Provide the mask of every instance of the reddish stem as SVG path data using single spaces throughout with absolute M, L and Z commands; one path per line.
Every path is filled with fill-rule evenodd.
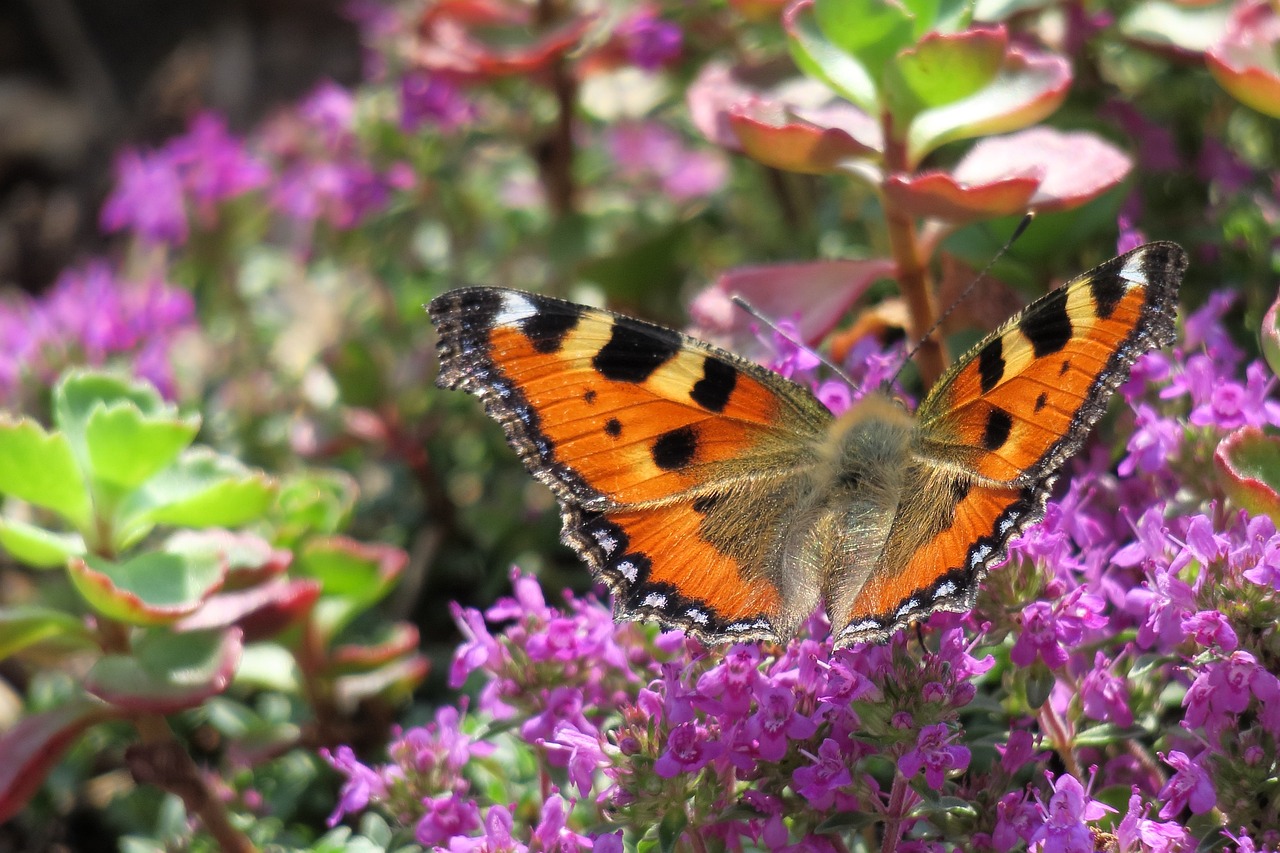
M 920 342 L 916 355 L 917 364 L 926 388 L 932 386 L 946 369 L 946 356 L 934 325 L 938 314 L 932 287 L 915 222 L 886 195 L 882 195 L 891 250 L 897 269 L 897 279 L 908 309 L 908 339 Z M 906 173 L 911 171 L 905 141 L 896 137 L 891 114 L 885 112 L 882 117 L 885 142 L 885 174 Z
M 901 839 L 909 806 L 908 797 L 910 790 L 906 777 L 899 771 L 895 771 L 893 784 L 891 790 L 889 803 L 885 813 L 886 821 L 886 827 L 880 853 L 895 853 L 898 844 Z

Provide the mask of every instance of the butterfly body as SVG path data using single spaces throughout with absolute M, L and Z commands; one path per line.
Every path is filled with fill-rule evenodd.
M 652 619 L 713 641 L 788 638 L 824 600 L 838 646 L 882 639 L 937 610 L 970 610 L 981 579 L 1015 534 L 1039 519 L 1061 462 L 1077 449 L 1139 354 L 1172 340 L 1177 288 L 1186 260 L 1180 247 L 1156 242 L 1108 262 L 1044 297 L 987 337 L 941 378 L 914 415 L 884 394 L 870 393 L 837 419 L 806 389 L 753 363 L 667 328 L 539 295 L 494 288 L 469 288 L 443 294 L 428 307 L 440 335 L 441 385 L 479 395 L 533 475 L 552 489 L 561 506 L 565 540 L 612 590 L 617 618 Z

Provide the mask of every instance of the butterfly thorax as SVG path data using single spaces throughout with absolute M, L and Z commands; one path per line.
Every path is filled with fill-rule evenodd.
M 796 514 L 784 545 L 783 574 L 815 579 L 822 587 L 796 590 L 799 599 L 786 609 L 797 617 L 816 606 L 819 597 L 830 601 L 854 596 L 881 561 L 893 521 L 910 475 L 903 461 L 908 458 L 913 435 L 913 418 L 902 406 L 880 393 L 866 397 L 841 417 L 832 421 L 816 455 L 823 461 L 808 471 L 808 511 Z

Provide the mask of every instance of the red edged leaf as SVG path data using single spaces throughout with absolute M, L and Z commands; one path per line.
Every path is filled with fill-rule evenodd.
M 839 321 L 856 300 L 877 280 L 894 276 L 895 264 L 886 259 L 824 261 L 740 267 L 722 273 L 713 285 L 694 298 L 689 310 L 701 334 L 746 347 L 754 338 L 750 328 L 757 322 L 730 301 L 732 296 L 739 294 L 765 315 L 777 320 L 799 317 L 797 330 L 803 340 L 811 344 L 820 341 Z
M 1015 133 L 982 139 L 975 144 L 952 172 L 956 179 L 972 186 L 1038 171 L 1042 178 L 1026 209 L 1041 213 L 1074 209 L 1112 189 L 1126 178 L 1132 167 L 1132 158 L 1102 138 L 1085 131 L 1064 132 L 1050 127 L 1036 127 Z
M 88 727 L 116 715 L 115 711 L 99 702 L 83 699 L 76 699 L 54 710 L 27 716 L 0 737 L 0 814 L 0 823 L 9 820 L 21 810 L 39 788 L 54 765 L 74 740 Z
M 77 590 L 98 613 L 135 625 L 166 625 L 194 612 L 205 598 L 221 588 L 226 574 L 226 562 L 217 555 L 209 554 L 184 555 L 160 552 L 148 552 L 120 563 L 113 562 L 91 555 L 71 559 L 68 564 L 68 572 Z
M 912 216 L 939 219 L 954 224 L 962 224 L 1026 211 L 1041 180 L 1042 172 L 1032 171 L 1025 175 L 1008 177 L 978 184 L 967 184 L 944 172 L 926 172 L 915 176 L 891 175 L 882 184 L 884 195 L 895 207 Z
M 333 691 L 335 702 L 339 708 L 350 712 L 355 710 L 360 701 L 375 696 L 384 696 L 388 701 L 397 702 L 407 700 L 415 687 L 425 678 L 429 670 L 429 662 L 419 654 L 409 657 L 364 673 L 342 676 L 334 680 Z
M 322 586 L 317 580 L 291 580 L 280 578 L 246 589 L 215 594 L 205 601 L 195 613 L 177 622 L 173 627 L 175 631 L 184 632 L 236 626 L 243 631 L 246 642 L 256 642 L 278 634 L 306 614 L 319 596 Z
M 382 665 L 417 650 L 420 635 L 416 627 L 406 622 L 397 622 L 388 628 L 387 635 L 379 641 L 372 643 L 339 645 L 334 648 L 329 661 L 331 673 L 340 674 L 363 671 Z
M 898 121 L 905 120 L 920 109 L 945 105 L 973 95 L 991 82 L 1002 66 L 1008 46 L 1008 37 L 1004 26 L 991 27 L 977 27 L 958 33 L 929 32 L 913 46 L 901 50 L 887 66 L 885 81 L 886 96 Z
M 404 550 L 379 543 L 366 543 L 342 536 L 331 536 L 310 540 L 298 555 L 297 571 L 323 582 L 323 595 L 344 595 L 370 603 L 382 598 L 398 578 L 408 561 L 408 555 Z
M 1215 451 L 1214 462 L 1224 491 L 1239 506 L 1256 515 L 1268 515 L 1280 525 L 1280 439 L 1266 434 L 1256 427 L 1245 427 L 1236 431 L 1221 441 Z
M 482 0 L 443 0 L 430 6 L 420 20 L 417 42 L 411 48 L 410 59 L 418 67 L 460 79 L 477 81 L 521 75 L 531 75 L 546 69 L 580 43 L 595 18 L 591 16 L 579 15 L 550 30 L 539 30 L 530 19 L 529 10 L 520 4 Z
M 208 631 L 177 634 L 163 629 L 150 631 L 135 643 L 132 655 L 108 655 L 98 660 L 84 678 L 85 689 L 107 702 L 131 712 L 167 714 L 194 707 L 225 691 L 235 672 L 244 645 L 240 629 L 233 628 L 225 631 Z
M 1280 17 L 1273 6 L 1264 0 L 1252 0 L 1235 5 L 1223 37 L 1206 53 L 1205 59 L 1211 73 L 1221 86 L 1235 98 L 1248 106 L 1274 118 L 1280 118 L 1280 33 Z
M 1011 48 L 1000 71 L 990 84 L 969 97 L 938 107 L 923 110 L 913 119 L 907 132 L 909 162 L 913 166 L 921 161 L 927 154 L 946 142 L 1022 129 L 1044 118 L 1056 110 L 1065 98 L 1072 79 L 1070 64 L 1062 57 Z
M 823 127 L 789 115 L 780 103 L 755 100 L 734 105 L 729 111 L 729 124 L 746 154 L 759 162 L 782 170 L 810 174 L 826 174 L 838 171 L 850 160 L 878 156 L 878 152 L 860 143 L 849 133 L 839 128 Z
M 1260 330 L 1260 347 L 1263 355 L 1274 376 L 1280 376 L 1280 294 L 1268 309 L 1264 315 Z
M 275 548 L 262 537 L 246 532 L 234 532 L 223 529 L 181 531 L 169 537 L 163 546 L 166 552 L 187 555 L 209 555 L 226 563 L 227 571 L 225 588 L 238 589 L 259 583 L 282 574 L 292 562 L 293 554 L 288 549 Z
M 819 21 L 814 0 L 795 0 L 785 11 L 782 18 L 792 59 L 805 74 L 822 83 L 868 112 L 878 114 L 880 110 L 879 94 L 875 80 L 879 70 L 874 75 L 863 60 L 867 57 L 857 57 L 833 40 Z M 878 52 L 883 57 L 893 53 L 892 49 Z

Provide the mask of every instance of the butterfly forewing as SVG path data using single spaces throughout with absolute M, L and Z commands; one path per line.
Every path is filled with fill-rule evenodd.
M 443 294 L 427 308 L 439 331 L 440 386 L 464 389 L 479 396 L 533 474 L 551 487 L 561 503 L 565 539 L 613 590 L 619 616 L 656 619 L 712 639 L 777 636 L 771 620 L 797 609 L 781 602 L 779 537 L 787 503 L 776 498 L 753 502 L 752 495 L 770 496 L 817 462 L 816 447 L 832 416 L 806 389 L 724 351 L 663 327 L 539 295 L 492 288 L 470 288 Z
M 917 411 L 919 450 L 925 457 L 967 465 L 981 479 L 1025 486 L 1042 479 L 1078 448 L 1103 411 L 1113 390 L 1127 378 L 1130 366 L 1142 353 L 1173 341 L 1177 290 L 1188 260 L 1180 247 L 1170 243 L 1151 243 L 1105 263 L 1038 300 L 979 344 L 942 378 Z

